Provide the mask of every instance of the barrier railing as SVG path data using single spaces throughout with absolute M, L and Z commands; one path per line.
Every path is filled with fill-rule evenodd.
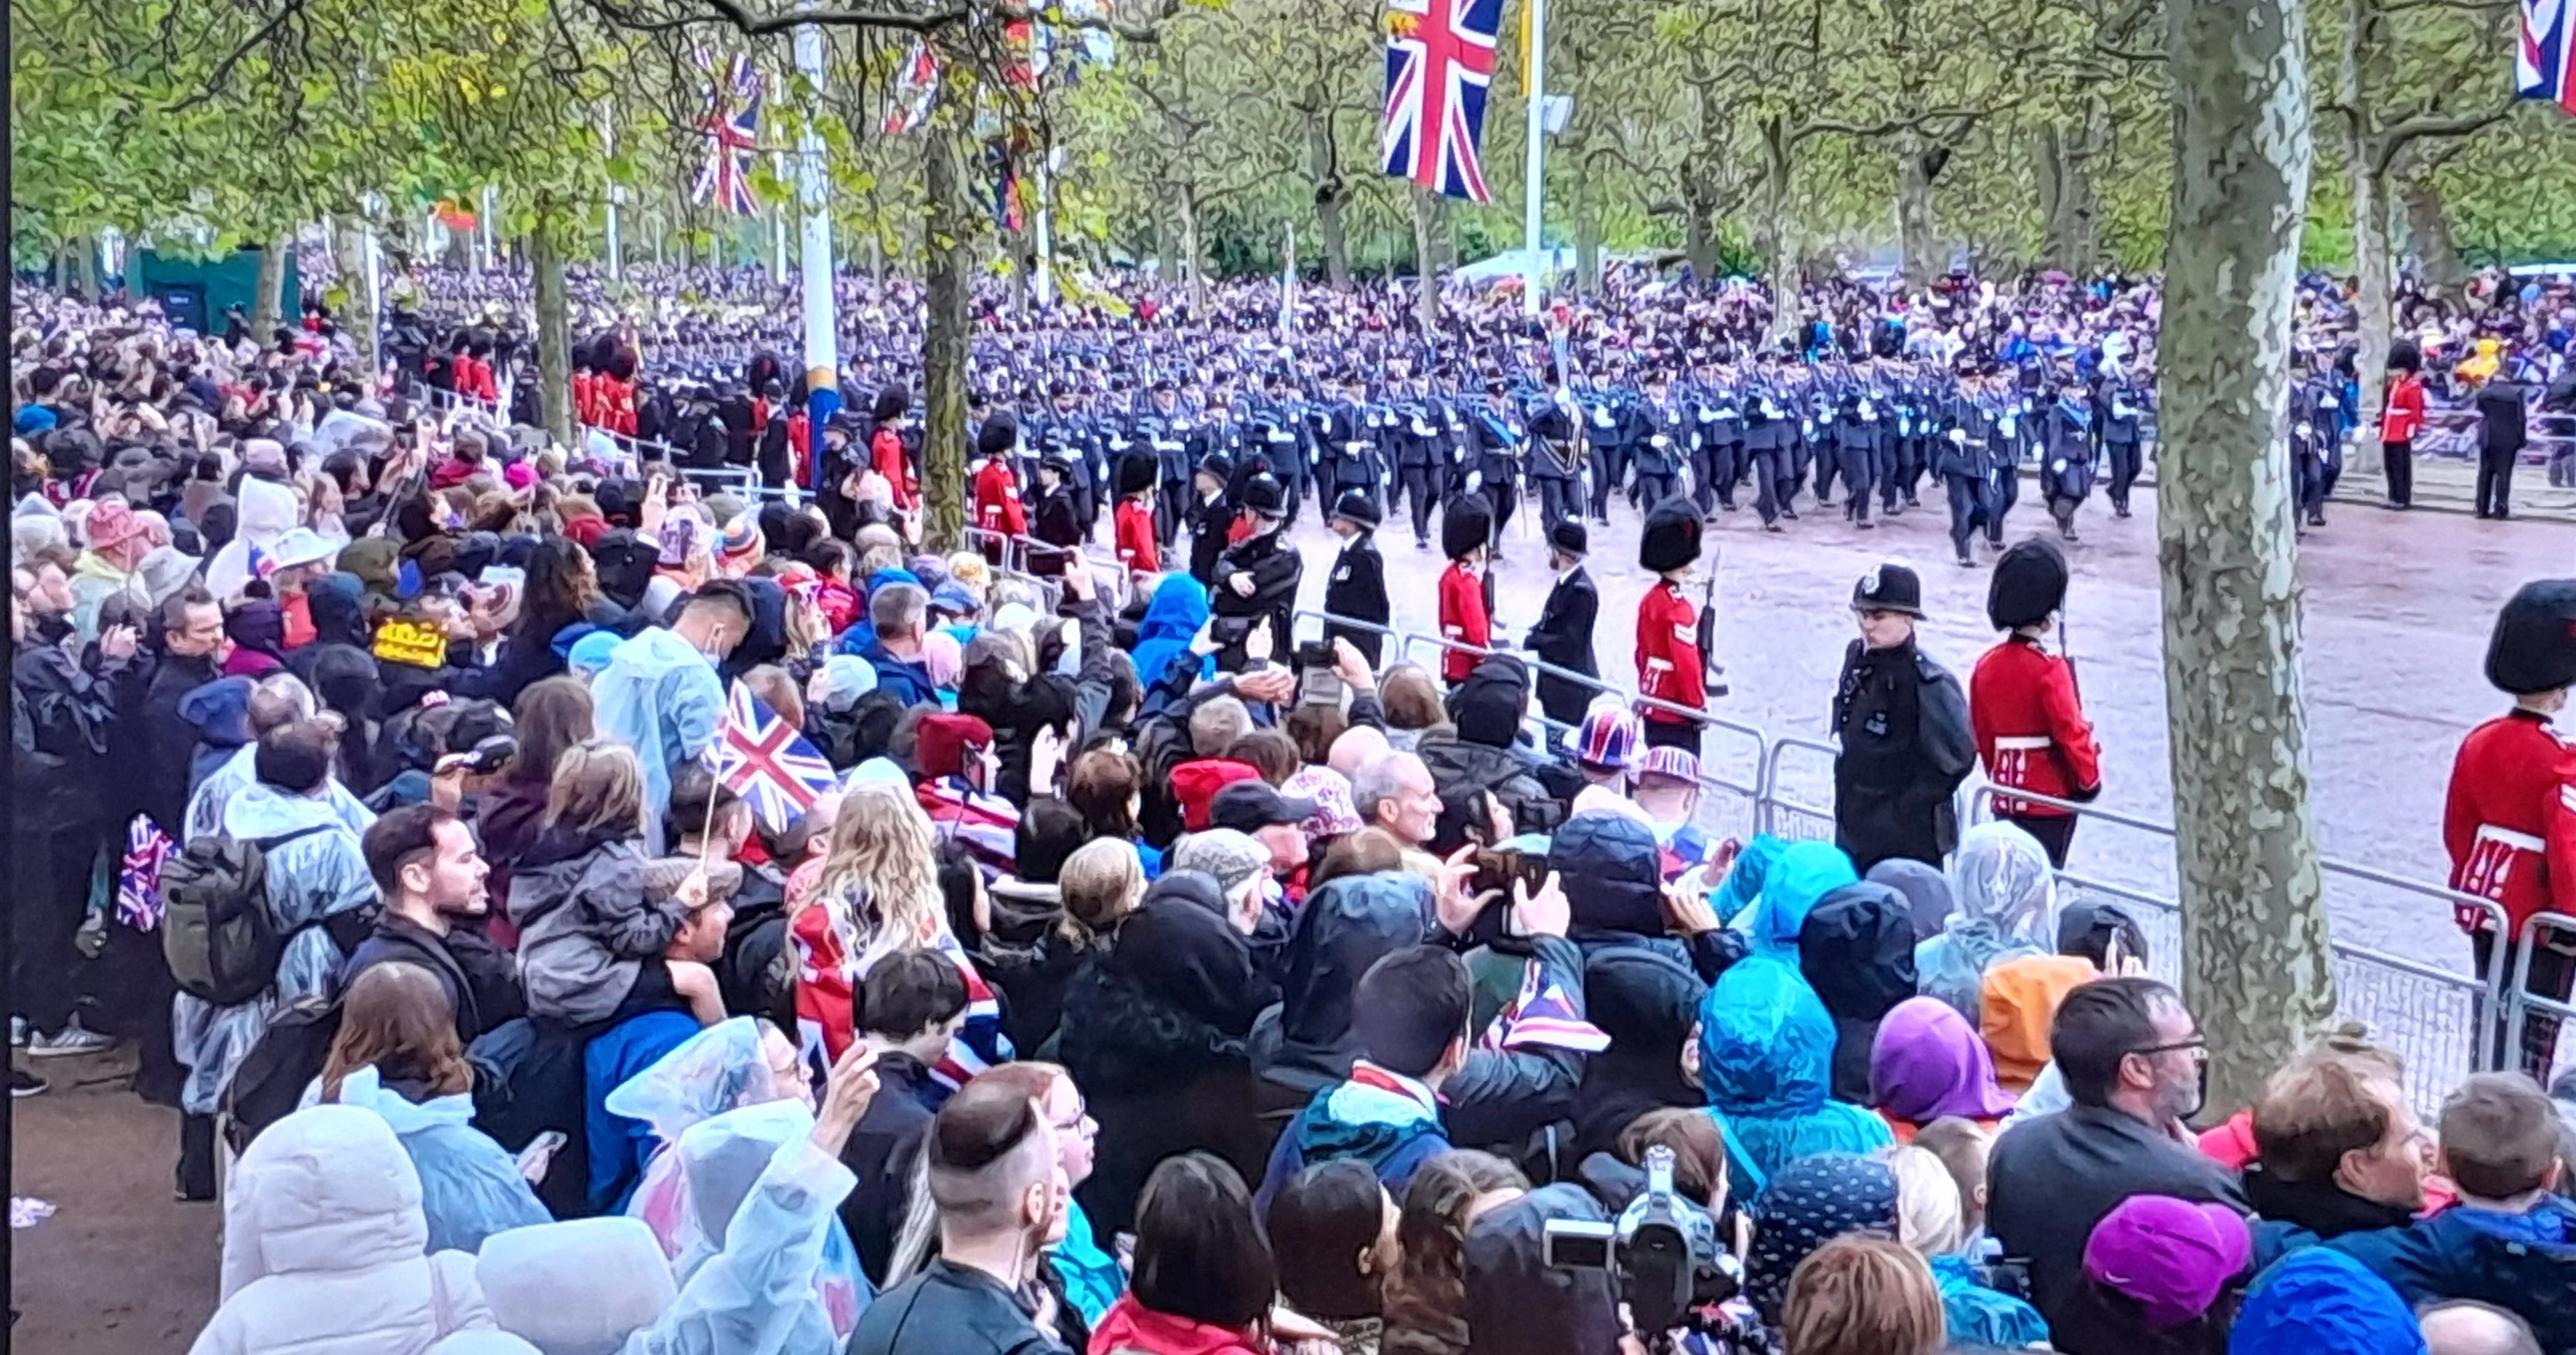
M 1783 839 L 1832 841 L 1835 835 L 1831 765 L 1840 754 L 1836 745 L 1822 740 L 1789 736 L 1772 738 L 1759 784 L 1763 787 L 1757 830 Z M 1787 768 L 1792 761 L 1805 762 L 1820 754 L 1822 760 L 1821 793 L 1811 789 L 1819 779 L 1812 769 L 1799 768 L 1794 774 Z
M 2524 1004 L 2507 998 L 2501 964 L 2482 979 L 2355 944 L 2336 940 L 2331 948 L 2342 1018 L 2367 1023 L 2375 1039 L 2403 1057 L 2410 1101 L 2429 1109 L 2469 1074 L 2496 1067 L 2494 1034 L 2500 1021 L 2518 1027 Z M 2182 912 L 2170 876 L 2154 882 L 2115 881 L 2077 864 L 2071 852 L 2069 868 L 2057 871 L 2061 902 L 2071 896 L 2121 904 L 2146 934 L 2149 972 L 2172 983 L 2181 980 Z M 2444 915 L 2463 904 L 2487 912 L 2503 935 L 2505 917 L 2493 902 L 2343 860 L 2325 857 L 2319 862 L 2331 910 L 2353 912 L 2355 889 L 2365 886 L 2442 904 Z M 2172 826 L 2147 818 L 1980 782 L 1969 794 L 1969 822 L 1992 820 L 1998 796 L 2071 814 L 2083 822 L 2150 836 L 2170 872 L 2175 850 Z M 2079 831 L 2078 850 L 2090 844 L 2098 856 L 2107 854 Z
M 2499 978 L 2505 985 L 2508 1012 L 2498 1033 L 2495 1067 L 2530 1070 L 2545 1080 L 2548 1067 L 2554 1064 L 2564 1041 L 2576 1032 L 2576 1007 L 2564 998 L 2530 992 L 2531 972 L 2544 928 L 2576 934 L 2576 916 L 2547 911 L 2530 917 L 2517 935 L 2510 973 Z M 2547 1057 L 2535 1058 L 2524 1052 L 2531 1020 L 2537 1016 L 2556 1025 L 2542 1047 Z M 2500 962 L 2491 967 L 2502 972 L 2508 967 Z

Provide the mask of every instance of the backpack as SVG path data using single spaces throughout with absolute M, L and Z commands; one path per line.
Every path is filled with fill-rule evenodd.
M 244 1056 L 224 1091 L 221 1105 L 228 1118 L 227 1139 L 236 1155 L 246 1151 L 253 1139 L 268 1126 L 299 1109 L 305 1089 L 321 1075 L 342 1023 L 342 1000 L 335 994 L 307 997 L 277 1012 Z
M 166 911 L 163 927 L 164 954 L 178 989 L 216 1006 L 232 1006 L 254 999 L 273 983 L 291 931 L 279 927 L 266 895 L 266 853 L 331 826 L 317 825 L 272 837 L 245 841 L 217 835 L 195 838 L 164 865 L 159 885 Z

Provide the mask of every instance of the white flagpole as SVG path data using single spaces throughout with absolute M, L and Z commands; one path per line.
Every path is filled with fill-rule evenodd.
M 612 280 L 620 279 L 622 273 L 619 209 L 620 189 L 613 183 L 609 190 L 605 211 L 606 274 Z M 600 127 L 603 156 L 614 158 L 613 102 L 603 100 L 600 111 Z
M 1524 220 L 1525 244 L 1528 254 L 1524 276 L 1524 314 L 1535 316 L 1541 312 L 1543 285 L 1548 272 L 1542 251 L 1543 187 L 1545 0 L 1524 0 L 1529 6 L 1529 35 Z
M 1292 222 L 1286 229 L 1285 238 L 1281 301 L 1278 325 L 1283 337 L 1294 334 L 1294 307 L 1296 275 L 1294 226 Z
M 829 394 L 828 406 L 837 409 L 840 375 L 833 282 L 834 268 L 825 144 L 813 116 L 806 117 L 800 132 L 798 148 L 799 247 L 802 348 L 808 386 L 808 409 L 816 412 L 811 436 L 819 446 L 824 411 L 816 403 L 817 394 Z M 795 29 L 793 44 L 795 62 L 802 77 L 810 82 L 815 108 L 820 109 L 826 79 L 824 31 L 809 23 Z M 813 9 L 812 0 L 805 0 L 800 8 Z

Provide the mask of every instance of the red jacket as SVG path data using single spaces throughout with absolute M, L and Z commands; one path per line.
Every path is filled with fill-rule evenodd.
M 1015 477 L 1004 459 L 996 458 L 987 461 L 975 477 L 975 526 L 984 531 L 1001 533 L 1006 536 L 1023 536 L 1027 531 L 1025 511 L 1018 496 Z
M 1988 777 L 1999 787 L 2025 790 L 2057 799 L 2087 800 L 2101 788 L 2100 753 L 2066 661 L 2030 639 L 2014 635 L 1979 658 L 1970 681 L 1970 714 L 1974 737 Z M 2060 816 L 2065 812 L 2043 804 L 1997 799 L 1998 813 Z
M 1704 659 L 1697 644 L 1698 609 L 1672 580 L 1661 580 L 1644 594 L 1640 602 L 1635 631 L 1639 695 L 1693 709 L 1705 709 L 1706 700 Z M 1643 719 L 1665 723 L 1686 723 L 1681 716 L 1649 706 L 1642 711 Z
M 1221 1328 L 1178 1315 L 1146 1310 L 1131 1293 L 1122 1294 L 1092 1329 L 1088 1355 L 1226 1355 L 1272 1355 L 1274 1345 L 1256 1331 Z
M 1118 560 L 1132 574 L 1152 574 L 1161 572 L 1153 511 L 1140 500 L 1129 498 L 1121 500 L 1114 511 L 1114 538 Z
M 597 377 L 590 370 L 575 373 L 570 382 L 574 412 L 579 424 L 597 426 L 602 422 L 597 401 Z
M 871 453 L 874 470 L 888 481 L 896 507 L 909 512 L 918 506 L 918 486 L 914 479 L 898 433 L 890 426 L 879 426 L 871 440 Z
M 1441 574 L 1438 584 L 1438 612 L 1442 637 L 1448 642 L 1485 648 L 1491 645 L 1490 625 L 1480 577 L 1461 562 L 1453 561 Z M 1466 679 L 1482 656 L 1455 649 L 1444 649 L 1442 663 L 1443 679 L 1453 684 Z
M 600 426 L 614 433 L 629 437 L 635 436 L 638 428 L 638 417 L 636 405 L 636 383 L 630 380 L 622 380 L 610 374 L 600 374 L 596 384 L 596 398 L 600 412 Z
M 470 356 L 458 357 L 458 391 L 487 402 L 497 402 L 498 394 L 495 373 L 487 362 Z
M 2576 913 L 2576 835 L 2564 797 L 2569 771 L 2569 750 L 2538 715 L 2518 710 L 2479 725 L 2465 738 L 2456 756 L 2447 796 L 2444 829 L 2445 846 L 2452 863 L 2450 888 L 2502 904 L 2516 933 L 2527 918 L 2544 910 Z M 2484 930 L 2490 925 L 2478 909 L 2460 908 L 2454 918 L 2464 931 Z M 2550 851 L 2553 840 L 2563 844 L 2559 853 Z
M 2410 443 L 2425 423 L 2425 401 L 2422 378 L 2414 373 L 2400 373 L 2393 376 L 2387 389 L 2380 435 L 2382 443 Z

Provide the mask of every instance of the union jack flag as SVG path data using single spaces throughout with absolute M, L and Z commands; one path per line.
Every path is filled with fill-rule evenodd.
M 717 201 L 735 216 L 756 215 L 760 205 L 750 182 L 757 145 L 763 93 L 761 75 L 745 54 L 733 56 L 724 79 L 714 84 L 700 128 L 708 143 L 708 159 L 692 187 L 693 202 Z M 699 64 L 713 77 L 712 61 L 702 50 L 698 55 Z
M 936 53 L 923 42 L 917 41 L 898 67 L 890 107 L 881 124 L 882 133 L 889 136 L 902 135 L 922 125 L 939 88 L 940 65 Z
M 1490 198 L 1482 172 L 1478 145 L 1493 66 L 1502 0 L 1391 0 L 1387 21 L 1386 94 L 1381 129 L 1383 172 L 1450 196 L 1485 204 Z
M 1523 984 L 1514 1001 L 1498 1012 L 1479 1042 L 1486 1049 L 1498 1051 L 1535 1047 L 1557 1048 L 1597 1054 L 1610 1047 L 1611 1036 L 1579 1014 L 1562 985 L 1546 978 L 1542 964 L 1535 958 L 1526 961 Z
M 817 802 L 822 793 L 837 788 L 840 779 L 825 757 L 807 740 L 741 683 L 734 683 L 729 694 L 726 715 L 718 738 L 710 745 L 708 757 L 717 779 L 748 802 L 761 824 L 773 832 L 782 831 Z
M 140 932 L 155 931 L 165 911 L 158 886 L 163 866 L 176 851 L 176 844 L 149 816 L 138 813 L 130 823 L 127 847 L 121 861 L 118 879 L 117 906 L 118 919 Z
M 2519 97 L 2554 101 L 2569 114 L 2576 114 L 2576 0 L 2521 0 L 2519 41 L 2516 62 L 2516 87 Z

